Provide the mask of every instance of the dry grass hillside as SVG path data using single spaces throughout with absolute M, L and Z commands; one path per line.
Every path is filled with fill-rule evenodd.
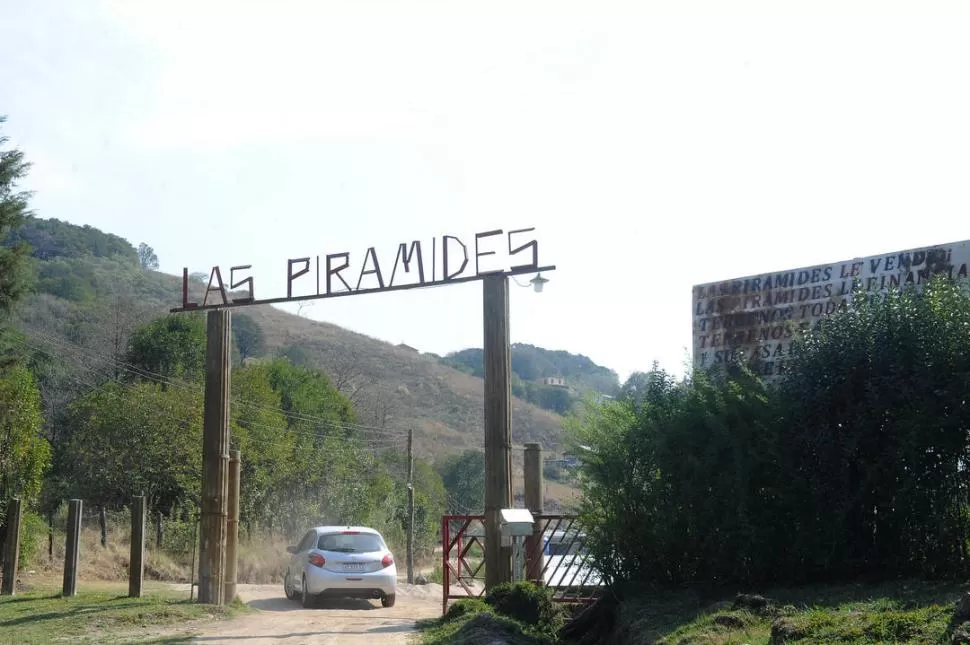
M 308 363 L 326 371 L 342 391 L 354 400 L 360 412 L 362 423 L 399 429 L 414 428 L 416 455 L 429 457 L 483 446 L 484 396 L 482 380 L 441 364 L 432 356 L 423 355 L 328 323 L 309 320 L 269 306 L 257 306 L 243 310 L 258 323 L 265 333 L 268 353 L 275 354 L 292 347 L 300 347 Z M 513 442 L 518 445 L 528 441 L 539 441 L 546 450 L 559 450 L 562 417 L 515 398 L 513 402 Z

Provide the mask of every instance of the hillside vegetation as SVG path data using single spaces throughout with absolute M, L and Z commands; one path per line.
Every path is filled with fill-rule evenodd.
M 598 365 L 586 356 L 573 354 L 562 350 L 550 350 L 527 344 L 516 343 L 511 346 L 511 367 L 513 374 L 512 390 L 514 395 L 543 408 L 563 415 L 573 410 L 575 403 L 589 392 L 610 396 L 616 395 L 620 389 L 616 371 Z M 470 348 L 448 354 L 440 359 L 442 363 L 480 378 L 484 376 L 484 354 L 481 348 Z M 562 379 L 554 385 L 547 384 L 544 379 Z
M 25 241 L 30 245 L 36 290 L 17 310 L 15 323 L 30 340 L 57 357 L 57 367 L 43 385 L 44 403 L 51 410 L 89 386 L 91 368 L 102 368 L 122 358 L 130 335 L 136 327 L 164 314 L 181 300 L 181 278 L 148 269 L 133 246 L 121 238 L 87 226 L 81 227 L 53 219 L 28 218 L 24 226 L 11 234 L 5 242 Z M 296 364 L 324 370 L 337 388 L 355 404 L 360 425 L 415 431 L 415 454 L 429 458 L 483 446 L 483 384 L 479 378 L 444 364 L 437 359 L 326 323 L 306 319 L 267 305 L 235 311 L 235 325 L 256 324 L 262 338 L 247 358 L 286 356 Z M 540 441 L 547 450 L 559 450 L 561 417 L 518 398 L 513 401 L 513 442 Z M 191 290 L 199 295 L 204 287 L 194 279 Z M 241 360 L 237 336 L 236 360 Z

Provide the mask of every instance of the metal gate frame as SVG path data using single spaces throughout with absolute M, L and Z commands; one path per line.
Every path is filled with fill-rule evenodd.
M 581 544 L 583 534 L 576 516 L 559 514 L 536 514 L 534 537 L 526 538 L 525 578 L 552 589 L 554 601 L 563 603 L 588 604 L 598 597 L 603 585 L 602 578 L 592 569 L 589 553 L 575 552 L 575 547 Z M 469 558 L 469 550 L 477 544 L 484 555 L 484 515 L 443 515 L 441 528 L 443 592 L 442 613 L 446 613 L 449 600 L 483 597 L 484 593 L 484 575 L 480 575 L 484 566 L 484 558 L 475 565 Z M 553 546 L 564 547 L 566 554 L 552 554 Z M 452 583 L 457 584 L 464 593 L 452 593 Z M 557 537 L 561 539 L 548 541 L 547 536 Z

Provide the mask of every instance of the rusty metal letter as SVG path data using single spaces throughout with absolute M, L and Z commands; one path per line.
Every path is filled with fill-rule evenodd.
M 482 272 L 479 267 L 479 258 L 491 255 L 496 255 L 495 251 L 485 252 L 481 252 L 479 249 L 479 240 L 483 238 L 498 235 L 504 232 L 500 229 L 475 234 L 475 254 L 476 262 L 475 269 L 476 275 L 486 275 L 494 273 L 502 273 L 504 269 L 494 269 L 490 271 Z
M 187 267 L 183 269 L 182 294 L 182 305 L 183 309 L 198 308 L 198 303 L 194 302 L 189 302 L 188 299 L 189 272 Z
M 390 281 L 388 286 L 393 286 L 397 268 L 399 263 L 402 264 L 404 273 L 410 272 L 410 266 L 413 257 L 416 251 L 416 256 L 419 284 L 424 284 L 425 278 L 423 261 L 421 245 L 420 241 L 413 241 L 409 251 L 406 242 L 399 245 Z
M 443 280 L 446 281 L 454 278 L 460 275 L 465 269 L 468 263 L 468 255 L 466 245 L 457 237 L 445 234 L 442 238 L 442 247 L 443 260 L 442 264 L 443 274 Z M 462 247 L 463 253 L 463 261 L 458 270 L 453 273 L 449 274 L 448 267 L 448 241 L 449 239 L 457 242 Z
M 215 291 L 219 292 L 221 296 L 223 305 L 229 304 L 229 302 L 219 267 L 213 267 L 203 301 L 202 306 L 206 306 L 208 297 L 211 291 Z M 213 288 L 213 280 L 217 281 L 218 286 L 217 288 Z
M 305 258 L 289 259 L 288 262 L 287 295 L 288 298 L 292 297 L 292 284 L 294 280 L 304 275 L 310 271 L 310 257 L 303 257 Z M 293 269 L 294 264 L 301 262 L 305 265 L 298 273 L 294 274 Z
M 336 276 L 348 291 L 353 291 L 349 285 L 339 273 L 349 267 L 349 253 L 345 252 L 344 253 L 330 254 L 326 255 L 326 268 L 327 272 L 326 283 L 326 294 L 333 293 L 331 276 Z M 335 268 L 332 265 L 332 260 L 336 258 L 343 258 L 343 264 Z
M 365 258 L 361 270 L 356 289 L 359 290 L 364 276 L 370 274 L 376 275 L 378 283 L 378 288 L 383 289 L 385 286 L 375 248 L 370 246 L 365 254 Z M 374 269 L 367 269 L 368 259 L 372 259 Z
M 517 233 L 530 232 L 535 230 L 535 226 L 530 228 L 514 230 L 508 231 L 509 253 L 510 257 L 526 249 L 531 248 L 532 252 L 532 262 L 528 264 L 515 265 L 511 267 L 512 270 L 534 268 L 538 268 L 538 246 L 537 241 L 533 240 L 522 245 L 514 249 L 512 247 L 512 235 Z
M 236 283 L 233 273 L 237 270 L 247 270 L 252 268 L 252 265 L 241 265 L 241 266 L 230 267 L 230 289 L 234 290 L 243 285 L 247 285 L 248 293 L 248 297 L 244 298 L 234 298 L 233 303 L 247 303 L 254 300 L 254 292 L 253 277 L 251 276 L 245 278 Z

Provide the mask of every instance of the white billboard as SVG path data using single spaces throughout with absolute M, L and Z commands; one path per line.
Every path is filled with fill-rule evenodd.
M 808 267 L 754 275 L 693 286 L 693 363 L 696 368 L 708 368 L 740 358 L 753 361 L 757 371 L 769 381 L 783 373 L 795 330 L 810 328 L 821 319 L 834 312 L 858 290 L 877 296 L 891 289 L 923 284 L 933 274 L 943 274 L 955 279 L 967 277 L 970 263 L 970 240 L 908 250 Z

